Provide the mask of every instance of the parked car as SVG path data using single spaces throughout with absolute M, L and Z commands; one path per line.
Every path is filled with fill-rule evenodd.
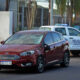
M 71 52 L 74 56 L 78 56 L 80 53 L 80 31 L 74 28 L 67 26 L 41 26 L 40 29 L 41 30 L 54 31 L 56 31 L 62 33 L 63 37 L 67 39 L 69 43 L 69 48 Z
M 1 70 L 3 68 L 15 67 L 13 68 L 22 67 L 20 68 L 32 67 L 30 66 L 35 67 L 38 72 L 42 72 L 44 71 L 44 67 L 48 64 L 53 63 L 57 63 L 61 65 L 61 66 L 68 67 L 69 65 L 70 57 L 70 53 L 68 43 L 62 36 L 61 34 L 57 32 L 47 31 L 20 31 L 13 35 L 8 39 L 6 41 L 2 41 L 1 43 L 2 45 L 0 47 L 0 66 Z

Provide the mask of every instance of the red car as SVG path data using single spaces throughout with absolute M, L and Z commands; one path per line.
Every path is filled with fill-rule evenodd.
M 32 67 L 30 66 L 34 67 L 34 65 L 36 69 L 38 72 L 42 72 L 44 71 L 44 67 L 48 64 L 53 63 L 59 64 L 58 63 L 62 66 L 67 67 L 69 66 L 70 57 L 70 53 L 68 48 L 69 46 L 67 41 L 63 38 L 61 34 L 57 32 L 47 31 L 20 31 L 13 35 L 5 41 L 2 41 L 1 43 L 2 45 L 0 47 L 0 66 L 1 70 L 3 68 L 8 68 L 12 67 L 16 68 L 16 67 L 20 68 L 21 66 L 21 68 Z

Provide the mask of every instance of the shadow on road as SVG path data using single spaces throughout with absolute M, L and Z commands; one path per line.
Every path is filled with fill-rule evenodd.
M 17 74 L 17 75 L 20 75 L 20 74 L 23 75 L 23 74 L 30 74 L 31 75 L 32 74 L 33 75 L 33 74 L 40 74 L 36 72 L 36 70 L 34 68 L 30 68 L 25 70 L 21 70 L 19 71 L 19 70 L 14 70 L 14 69 L 3 69 L 0 71 L 0 74 Z M 49 66 L 45 67 L 45 70 L 44 73 L 41 73 L 41 74 L 48 73 L 48 72 L 55 72 L 56 71 L 66 70 L 65 68 L 62 67 L 60 67 L 60 65 L 49 65 Z M 75 67 L 75 64 L 73 65 L 72 64 L 75 63 L 76 60 L 78 60 L 80 58 L 80 55 L 79 56 L 71 56 L 71 63 L 70 63 L 70 66 L 68 68 L 70 68 L 71 69 L 72 67 L 74 68 Z M 74 67 L 73 66 L 74 66 Z
M 80 58 L 80 55 L 76 55 L 76 56 L 71 55 L 70 57 L 73 58 Z
M 39 74 L 41 73 L 37 73 L 35 69 L 30 68 L 30 69 L 23 70 L 17 71 L 19 70 L 8 69 L 4 69 L 0 71 L 0 74 L 13 74 L 11 75 L 15 74 L 19 75 L 22 74 L 20 75 L 27 74 L 31 74 L 29 75 L 33 74 L 31 75 L 35 74 Z M 50 65 L 46 67 L 45 66 L 45 71 L 42 73 L 40 74 L 44 74 L 45 73 L 58 71 L 66 68 L 59 67 L 61 66 L 59 65 Z

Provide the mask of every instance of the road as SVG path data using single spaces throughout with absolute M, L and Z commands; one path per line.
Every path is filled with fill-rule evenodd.
M 12 70 L 4 70 L 0 71 L 0 80 L 80 80 L 80 57 L 71 57 L 70 66 L 67 68 L 62 68 L 58 65 L 54 66 L 50 66 L 46 68 L 45 72 L 40 74 L 32 71 L 20 72 L 19 72 Z

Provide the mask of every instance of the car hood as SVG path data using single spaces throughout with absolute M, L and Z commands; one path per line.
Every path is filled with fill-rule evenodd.
M 0 52 L 19 52 L 17 53 L 22 52 L 32 50 L 33 50 L 39 46 L 40 45 L 1 45 L 0 48 Z

